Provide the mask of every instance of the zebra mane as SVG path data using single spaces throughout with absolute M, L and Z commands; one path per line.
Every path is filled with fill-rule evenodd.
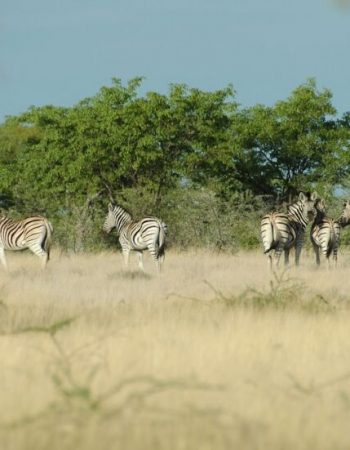
M 314 219 L 314 223 L 317 223 L 321 221 L 325 218 L 326 218 L 327 214 L 325 210 L 325 207 L 324 200 L 320 198 L 318 198 L 315 203 L 316 214 Z
M 118 231 L 120 232 L 120 231 L 123 227 L 133 221 L 132 216 L 126 209 L 125 210 L 122 206 L 115 204 L 110 203 L 109 205 L 109 209 L 110 213 L 114 215 L 115 221 L 115 225 Z
M 119 214 L 122 213 L 126 215 L 124 216 L 129 216 L 131 220 L 132 218 L 132 214 L 125 208 L 120 205 L 116 204 L 112 204 L 114 212 Z
M 305 229 L 308 222 L 308 218 L 304 216 L 303 211 L 303 206 L 301 201 L 300 200 L 295 203 L 291 205 L 288 206 L 288 215 L 294 222 L 299 223 Z

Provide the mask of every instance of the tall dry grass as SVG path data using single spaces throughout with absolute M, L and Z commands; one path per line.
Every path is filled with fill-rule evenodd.
M 316 269 L 310 256 L 304 255 L 301 268 L 270 275 L 264 256 L 259 253 L 229 255 L 190 251 L 185 253 L 168 252 L 162 275 L 158 277 L 150 259 L 146 259 L 147 274 L 141 274 L 133 267 L 124 271 L 120 254 L 106 254 L 71 256 L 54 254 L 46 272 L 40 272 L 38 259 L 29 254 L 8 254 L 10 274 L 0 273 L 0 437 L 1 447 L 7 450 L 106 449 L 172 449 L 344 449 L 349 447 L 348 425 L 350 416 L 350 313 L 350 255 L 342 255 L 338 270 Z

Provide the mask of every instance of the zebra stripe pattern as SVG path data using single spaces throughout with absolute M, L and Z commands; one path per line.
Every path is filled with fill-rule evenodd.
M 306 227 L 310 219 L 314 217 L 316 213 L 314 205 L 317 198 L 317 193 L 305 194 L 300 192 L 298 202 L 289 206 L 287 214 L 275 212 L 265 215 L 261 222 L 261 235 L 265 254 L 268 254 L 269 262 L 271 269 L 273 264 L 271 250 L 275 252 L 275 260 L 276 266 L 278 266 L 281 254 L 284 252 L 285 262 L 286 266 L 289 262 L 289 253 L 291 248 L 295 247 L 295 264 L 299 265 L 301 251 Z
M 6 217 L 0 217 L 0 261 L 7 270 L 7 264 L 5 254 L 5 250 L 20 250 L 29 249 L 41 259 L 43 268 L 45 267 L 49 259 L 50 255 L 51 237 L 53 232 L 53 228 L 51 224 L 45 217 L 37 216 L 31 217 L 22 220 L 16 221 Z
M 341 215 L 337 220 L 337 221 L 342 228 L 343 228 L 349 225 L 350 223 L 350 201 L 346 201 L 343 206 L 343 210 Z
M 340 240 L 340 235 L 341 227 L 340 222 L 326 216 L 326 207 L 323 199 L 318 199 L 315 204 L 316 216 L 312 225 L 310 235 L 316 258 L 317 265 L 320 265 L 320 250 L 326 258 L 329 266 L 330 262 L 329 258 L 332 253 L 333 255 L 333 260 L 336 266 L 337 262 L 338 247 Z
M 139 268 L 144 271 L 143 260 L 143 251 L 147 249 L 152 256 L 157 266 L 159 271 L 164 260 L 165 253 L 165 240 L 167 232 L 167 225 L 159 219 L 155 217 L 146 217 L 138 221 L 134 221 L 129 213 L 119 205 L 113 205 L 111 202 L 108 206 L 108 213 L 103 228 L 105 232 L 109 233 L 114 228 L 116 228 L 123 253 L 125 265 L 128 267 L 130 250 L 136 252 L 138 256 Z

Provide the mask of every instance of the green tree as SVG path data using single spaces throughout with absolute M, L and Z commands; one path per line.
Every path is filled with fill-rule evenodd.
M 103 244 L 100 229 L 109 195 L 129 205 L 135 215 L 160 213 L 179 237 L 172 242 L 186 246 L 195 239 L 220 248 L 244 245 L 239 230 L 250 230 L 249 245 L 255 245 L 257 240 L 255 221 L 273 198 L 285 199 L 300 190 L 315 189 L 329 198 L 335 186 L 349 186 L 350 113 L 338 119 L 329 90 L 318 90 L 315 82 L 311 80 L 295 89 L 290 97 L 271 106 L 257 105 L 250 108 L 238 108 L 232 86 L 211 93 L 179 84 L 171 85 L 168 94 L 150 92 L 140 97 L 138 92 L 143 78 L 136 78 L 123 85 L 119 79 L 113 79 L 110 86 L 102 87 L 96 95 L 85 99 L 70 108 L 55 106 L 33 107 L 23 114 L 8 119 L 0 127 L 0 205 L 18 215 L 41 213 L 53 218 L 56 237 L 64 247 L 79 250 Z M 187 240 L 188 226 L 194 227 L 197 217 L 201 217 L 200 233 L 193 229 L 192 238 Z M 209 230 L 216 226 L 216 234 Z M 267 196 L 262 204 L 261 196 Z
M 243 110 L 241 115 L 237 116 L 233 128 L 233 139 L 235 146 L 238 150 L 235 160 L 237 170 L 236 174 L 237 178 L 256 194 L 268 194 L 286 197 L 299 191 L 324 184 L 333 185 L 340 183 L 349 170 L 349 127 L 336 118 L 336 111 L 331 102 L 332 95 L 329 90 L 318 91 L 314 80 L 310 80 L 293 91 L 291 95 L 287 100 L 278 102 L 272 107 L 258 105 L 249 109 Z

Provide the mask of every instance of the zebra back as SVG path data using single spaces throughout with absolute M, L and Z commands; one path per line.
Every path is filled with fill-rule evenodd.
M 328 258 L 332 252 L 336 252 L 338 247 L 340 236 L 340 231 L 341 227 L 338 221 L 326 216 L 326 210 L 325 203 L 323 199 L 318 199 L 315 204 L 316 212 L 316 216 L 311 227 L 311 231 L 310 234 L 313 245 L 321 249 L 322 253 Z

